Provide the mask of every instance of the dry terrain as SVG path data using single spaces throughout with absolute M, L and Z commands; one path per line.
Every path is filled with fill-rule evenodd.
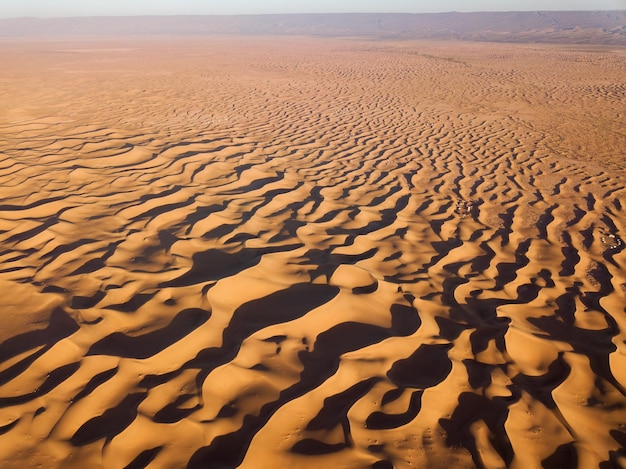
M 626 49 L 619 46 L 580 46 L 273 37 L 195 37 L 0 41 L 0 465 L 4 468 L 253 468 L 626 467 L 626 170 Z

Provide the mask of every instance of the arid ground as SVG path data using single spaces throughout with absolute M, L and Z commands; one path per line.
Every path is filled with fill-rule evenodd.
M 2 468 L 303 468 L 626 467 L 626 170 L 626 49 L 622 46 L 582 46 L 275 37 L 197 37 L 42 40 L 3 39 L 0 44 L 0 461 Z

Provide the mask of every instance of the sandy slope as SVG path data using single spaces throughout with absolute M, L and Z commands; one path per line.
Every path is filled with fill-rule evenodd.
M 541 46 L 227 37 L 223 38 L 35 43 L 7 41 L 0 44 L 0 317 L 0 459 L 2 467 L 241 467 L 250 468 L 301 467 L 596 467 L 606 461 L 626 467 L 626 278 L 623 236 L 626 220 L 624 180 L 626 56 L 623 50 Z

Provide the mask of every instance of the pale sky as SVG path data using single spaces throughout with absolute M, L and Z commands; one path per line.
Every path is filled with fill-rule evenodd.
M 400 12 L 407 13 L 461 11 L 586 10 L 626 10 L 626 0 L 451 0 L 299 0 L 224 0 L 220 1 L 204 0 L 0 0 L 0 17 L 6 18 L 27 16 L 44 17 L 120 15 L 168 15 L 235 14 L 296 13 L 376 12 Z

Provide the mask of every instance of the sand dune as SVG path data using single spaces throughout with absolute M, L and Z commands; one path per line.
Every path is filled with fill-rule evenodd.
M 0 283 L 2 290 L 0 344 L 0 462 L 6 468 L 321 467 L 613 467 L 626 467 L 626 304 L 624 118 L 626 54 L 616 48 L 291 38 L 208 37 L 201 39 L 160 39 L 3 42 L 0 47 Z

